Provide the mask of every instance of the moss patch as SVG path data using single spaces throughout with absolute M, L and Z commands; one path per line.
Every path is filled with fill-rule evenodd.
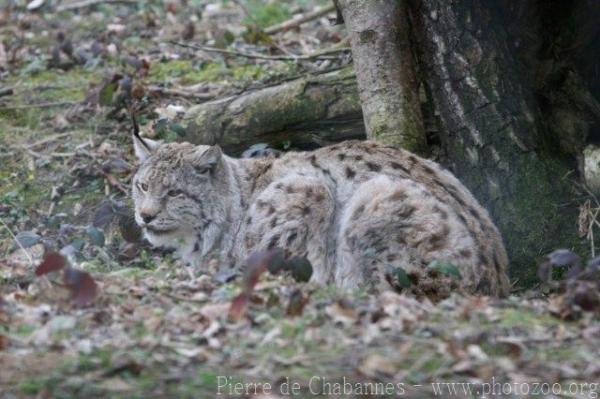
M 250 14 L 244 21 L 247 24 L 257 24 L 259 27 L 264 28 L 289 19 L 291 16 L 288 6 L 285 2 L 277 1 L 251 0 L 247 2 L 247 8 Z
M 210 62 L 205 64 L 200 67 L 194 65 L 192 61 L 184 60 L 173 60 L 169 61 L 151 64 L 149 75 L 149 79 L 163 82 L 176 80 L 182 84 L 192 84 L 202 82 L 212 82 L 221 80 L 226 74 L 226 68 L 222 64 L 215 62 Z
M 259 65 L 250 65 L 228 66 L 220 62 L 207 62 L 200 66 L 194 65 L 192 61 L 182 60 L 174 60 L 153 64 L 150 69 L 149 78 L 154 81 L 169 82 L 177 81 L 178 84 L 189 85 L 204 82 L 218 82 L 232 79 L 238 81 L 258 80 L 264 77 L 267 72 Z

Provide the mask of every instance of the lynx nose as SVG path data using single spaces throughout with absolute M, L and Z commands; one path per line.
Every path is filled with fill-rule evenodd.
M 140 216 L 145 223 L 147 224 L 154 220 L 157 215 L 156 213 L 153 214 L 146 212 L 141 211 Z

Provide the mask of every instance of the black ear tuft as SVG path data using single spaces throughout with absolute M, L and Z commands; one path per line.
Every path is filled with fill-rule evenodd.
M 156 149 L 159 146 L 160 142 L 154 140 L 138 137 L 140 136 L 133 135 L 134 152 L 140 161 L 141 162 L 145 161 Z
M 140 136 L 139 131 L 139 127 L 132 107 L 128 106 L 132 124 L 132 132 L 134 148 L 135 153 L 138 158 L 142 163 L 144 161 L 155 151 L 159 144 L 159 142 L 149 139 L 145 139 Z

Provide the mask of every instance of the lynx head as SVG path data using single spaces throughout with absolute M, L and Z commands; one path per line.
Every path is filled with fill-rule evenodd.
M 216 237 L 207 237 L 218 234 L 226 219 L 226 210 L 223 199 L 227 197 L 229 190 L 229 179 L 223 154 L 218 146 L 197 146 L 187 143 L 176 143 L 164 144 L 134 135 L 134 150 L 141 164 L 132 181 L 132 193 L 135 209 L 135 219 L 138 225 L 143 228 L 146 237 L 153 245 L 180 249 L 193 243 L 196 251 L 202 248 L 202 242 L 214 242 Z

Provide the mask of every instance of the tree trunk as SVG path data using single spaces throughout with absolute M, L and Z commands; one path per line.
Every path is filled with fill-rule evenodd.
M 517 57 L 521 41 L 507 33 L 507 21 L 502 14 L 503 3 L 470 1 L 452 2 L 441 0 L 416 0 L 412 10 L 415 26 L 414 36 L 419 40 L 420 64 L 441 119 L 441 140 L 449 165 L 492 214 L 503 235 L 511 260 L 511 277 L 520 279 L 520 283 L 525 283 L 533 277 L 536 263 L 541 256 L 556 248 L 578 245 L 576 208 L 572 202 L 571 183 L 566 177 L 575 166 L 572 160 L 557 152 L 541 123 L 542 117 L 533 89 L 533 81 Z
M 184 118 L 188 126 L 186 140 L 196 143 L 211 144 L 218 143 L 230 153 L 239 153 L 249 146 L 258 142 L 269 142 L 273 144 L 289 141 L 295 148 L 312 148 L 332 142 L 365 137 L 365 133 L 355 77 L 350 67 L 341 70 L 321 75 L 309 76 L 280 85 L 195 106 L 189 109 Z
M 410 41 L 406 0 L 378 0 L 374 1 L 354 0 L 339 0 L 337 4 L 340 8 L 350 37 L 354 63 L 368 138 L 387 144 L 395 145 L 417 153 L 426 153 L 425 132 L 418 94 L 418 82 L 415 73 Z

